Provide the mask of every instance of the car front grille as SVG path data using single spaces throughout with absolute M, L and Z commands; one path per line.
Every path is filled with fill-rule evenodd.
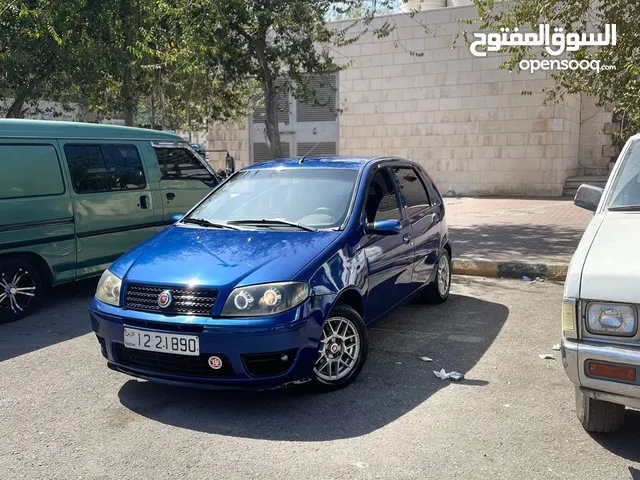
M 209 316 L 217 298 L 218 290 L 208 289 L 201 289 L 175 288 L 159 286 L 154 286 L 134 284 L 128 284 L 125 299 L 125 307 L 128 309 L 149 312 L 161 313 L 167 315 L 186 315 Z M 170 292 L 173 298 L 171 304 L 165 308 L 161 308 L 158 303 L 158 296 L 165 290 Z
M 178 375 L 198 377 L 231 378 L 236 375 L 227 357 L 221 354 L 200 354 L 199 356 L 188 356 L 140 350 L 127 348 L 121 343 L 113 343 L 114 351 L 117 362 L 128 367 L 135 367 L 154 372 L 164 373 Z M 222 367 L 216 370 L 209 367 L 208 360 L 213 355 L 219 357 L 222 361 Z

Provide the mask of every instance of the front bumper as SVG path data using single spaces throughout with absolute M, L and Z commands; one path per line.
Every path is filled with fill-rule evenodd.
M 98 337 L 103 355 L 108 361 L 109 368 L 126 374 L 156 382 L 203 388 L 222 388 L 263 390 L 281 387 L 310 380 L 317 357 L 324 319 L 323 310 L 310 308 L 307 304 L 274 317 L 238 321 L 236 325 L 233 320 L 218 321 L 214 319 L 201 317 L 165 317 L 161 315 L 130 311 L 108 306 L 94 300 L 90 310 L 92 329 Z M 200 357 L 185 358 L 181 356 L 169 354 L 155 355 L 143 351 L 142 356 L 131 357 L 141 351 L 124 348 L 124 326 L 143 330 L 199 336 Z M 218 371 L 207 369 L 207 359 L 214 354 L 223 359 L 224 367 Z M 255 363 L 250 363 L 257 358 L 275 359 L 268 366 L 257 373 Z M 290 360 L 274 369 L 270 367 L 285 354 Z M 187 370 L 182 360 L 197 363 L 193 372 Z M 189 330 L 175 331 L 186 326 Z M 144 364 L 136 362 L 144 357 Z M 180 371 L 176 373 L 176 364 Z
M 587 365 L 589 361 L 595 361 L 637 368 L 637 377 L 640 377 L 640 349 L 629 346 L 610 345 L 581 340 L 565 339 L 561 343 L 561 352 L 564 369 L 570 380 L 586 395 L 592 398 L 616 403 L 635 408 L 640 408 L 640 378 L 637 378 L 636 383 L 627 383 L 620 381 L 595 378 L 588 375 Z

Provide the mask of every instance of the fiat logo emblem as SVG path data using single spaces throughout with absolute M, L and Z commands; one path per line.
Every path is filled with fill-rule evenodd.
M 221 358 L 217 356 L 210 356 L 208 360 L 209 367 L 215 370 L 222 368 L 223 363 Z
M 157 302 L 160 308 L 167 308 L 172 302 L 173 298 L 171 292 L 167 290 L 163 291 L 159 294 Z

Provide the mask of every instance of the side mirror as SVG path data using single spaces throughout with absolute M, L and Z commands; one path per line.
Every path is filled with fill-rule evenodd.
M 586 184 L 582 184 L 578 189 L 574 199 L 574 204 L 579 207 L 595 212 L 600 202 L 602 196 L 603 190 L 602 188 Z
M 176 223 L 181 220 L 184 216 L 184 214 L 175 214 L 171 216 L 171 221 L 172 223 Z
M 371 234 L 386 235 L 395 235 L 401 233 L 402 227 L 400 221 L 392 219 L 379 221 L 367 223 L 366 228 L 366 232 Z
M 216 173 L 217 173 L 217 175 L 223 179 L 227 177 L 227 173 L 226 171 L 222 169 L 218 169 Z

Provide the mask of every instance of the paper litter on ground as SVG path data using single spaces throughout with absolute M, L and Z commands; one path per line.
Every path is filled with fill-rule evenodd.
M 434 374 L 439 378 L 443 380 L 449 379 L 453 381 L 459 381 L 463 379 L 464 379 L 464 374 L 457 372 L 452 371 L 452 372 L 447 373 L 444 368 L 439 371 L 433 371 Z

